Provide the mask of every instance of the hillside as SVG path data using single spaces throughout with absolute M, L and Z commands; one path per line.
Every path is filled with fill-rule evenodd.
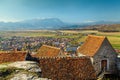
M 103 32 L 120 32 L 120 24 L 108 24 L 106 25 L 97 25 L 89 26 L 83 29 L 97 30 Z
M 62 27 L 62 28 L 67 26 L 68 24 L 61 21 L 60 19 L 56 18 L 49 18 L 45 19 L 35 19 L 27 20 L 16 22 L 0 22 L 0 30 L 37 30 L 40 29 L 38 30 L 43 29 L 58 29 Z

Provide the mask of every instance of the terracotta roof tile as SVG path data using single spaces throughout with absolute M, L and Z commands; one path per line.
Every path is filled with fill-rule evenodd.
M 95 54 L 98 50 L 106 37 L 104 36 L 97 36 L 89 35 L 83 45 L 77 49 L 77 52 L 84 55 L 89 56 L 94 56 Z
M 11 62 L 20 61 L 24 61 L 26 56 L 27 52 L 7 52 L 3 53 L 0 53 L 0 63 Z
M 44 46 L 40 47 L 40 49 L 39 49 L 37 54 L 36 54 L 33 56 L 40 57 L 54 57 L 58 56 L 60 52 L 60 48 L 58 48 L 46 45 L 42 45 Z
M 92 64 L 90 58 L 86 57 L 77 57 L 79 58 L 75 57 L 77 58 L 73 57 L 66 57 L 62 58 L 58 57 L 60 58 L 44 58 L 44 59 L 42 58 L 38 61 L 40 61 L 39 64 L 40 68 L 41 66 L 42 72 L 42 76 L 45 77 L 49 78 L 53 80 L 96 80 L 96 73 Z

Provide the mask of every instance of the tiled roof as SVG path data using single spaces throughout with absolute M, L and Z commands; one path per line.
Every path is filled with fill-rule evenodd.
M 103 36 L 97 36 L 89 35 L 83 45 L 77 49 L 77 53 L 78 53 L 88 56 L 94 56 L 99 49 L 101 45 L 105 39 L 107 37 Z
M 59 55 L 60 53 L 60 48 L 58 48 L 46 45 L 43 45 L 43 47 L 42 45 L 38 51 L 38 53 L 33 56 L 37 57 L 55 57 Z
M 40 68 L 41 66 L 42 72 L 42 76 L 45 77 L 49 78 L 53 80 L 96 80 L 96 73 L 89 57 L 66 57 L 62 58 L 58 57 L 56 58 L 44 58 L 44 59 L 42 58 L 38 61 L 40 61 L 39 64 Z
M 27 52 L 7 52 L 3 53 L 0 53 L 0 63 L 11 62 L 20 61 L 24 61 L 26 56 Z

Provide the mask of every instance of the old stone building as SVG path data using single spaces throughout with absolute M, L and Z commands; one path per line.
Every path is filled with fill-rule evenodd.
M 93 65 L 95 69 L 97 74 L 100 75 L 103 71 L 107 73 L 113 74 L 114 73 L 117 71 L 116 63 L 117 59 L 117 54 L 106 37 L 104 36 L 97 36 L 89 35 L 84 43 L 81 47 L 78 47 L 77 52 L 78 56 L 89 56 L 91 59 Z
M 120 77 L 120 55 L 118 55 L 117 64 L 118 74 Z

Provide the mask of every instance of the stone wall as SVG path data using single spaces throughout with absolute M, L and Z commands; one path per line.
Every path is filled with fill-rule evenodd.
M 120 57 L 118 57 L 117 63 L 117 67 L 119 76 L 120 76 Z
M 101 61 L 103 60 L 107 60 L 108 66 L 108 67 L 107 71 L 113 73 L 115 73 L 117 70 L 117 65 L 116 67 L 117 63 L 116 64 L 117 60 L 117 54 L 110 44 L 106 39 L 101 46 L 97 53 L 93 58 L 94 60 L 93 64 L 96 72 L 98 75 L 101 71 Z
M 90 58 L 84 57 L 73 57 L 75 58 L 70 57 L 66 57 L 60 58 L 62 57 L 59 57 L 55 58 L 39 58 L 39 64 L 42 71 L 42 77 L 44 77 L 54 80 L 85 80 L 92 79 L 92 80 L 96 79 L 96 74 L 94 69 L 91 63 Z

